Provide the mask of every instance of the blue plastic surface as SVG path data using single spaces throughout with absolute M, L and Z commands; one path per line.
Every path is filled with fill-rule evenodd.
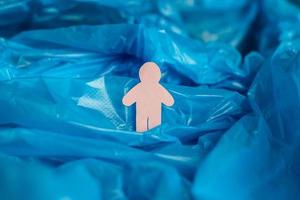
M 300 198 L 300 132 L 300 94 L 300 53 L 299 4 L 294 0 L 232 1 L 203 0 L 195 1 L 98 1 L 94 0 L 54 1 L 45 0 L 31 1 L 16 0 L 0 3 L 0 17 L 5 19 L 0 22 L 0 120 L 0 200 L 31 200 L 142 199 L 250 200 L 281 199 L 293 200 Z M 171 107 L 163 107 L 163 125 L 142 134 L 135 132 L 135 108 L 122 106 L 123 95 L 138 82 L 138 68 L 146 61 L 154 61 L 160 66 L 162 73 L 162 83 L 174 97 L 176 103 Z
M 300 19 L 300 7 L 299 0 L 263 0 L 262 3 L 262 12 L 260 20 L 262 26 L 260 32 L 258 36 L 259 40 L 258 46 L 260 51 L 262 54 L 270 56 L 282 42 L 299 38 L 300 31 L 299 27 Z
M 194 193 L 198 199 L 274 199 L 278 200 L 285 199 L 298 199 L 300 194 L 299 188 L 300 182 L 300 162 L 298 153 L 300 149 L 299 119 L 300 101 L 299 97 L 300 41 L 294 41 L 291 43 L 283 43 L 261 70 L 255 80 L 249 92 L 249 99 L 255 114 L 249 114 L 245 116 L 230 129 L 219 142 L 202 164 L 199 169 L 193 189 Z
M 248 32 L 252 30 L 255 17 L 257 16 L 258 5 L 256 1 L 248 0 L 241 0 L 237 3 L 236 1 L 228 0 L 220 2 L 216 0 L 205 0 L 195 1 L 181 0 L 177 1 L 169 0 L 155 0 L 151 1 L 145 0 L 133 0 L 127 1 L 119 0 L 115 1 L 107 0 L 74 0 L 70 1 L 52 0 L 19 0 L 15 1 L 4 1 L 0 6 L 0 15 L 1 19 L 5 18 L 6 20 L 0 22 L 0 35 L 10 37 L 23 30 L 39 29 L 63 27 L 74 25 L 88 25 L 111 24 L 123 23 L 136 24 L 144 24 L 151 27 L 155 27 L 186 36 L 189 36 L 207 42 L 224 42 L 241 49 L 248 49 L 243 43 L 249 40 Z

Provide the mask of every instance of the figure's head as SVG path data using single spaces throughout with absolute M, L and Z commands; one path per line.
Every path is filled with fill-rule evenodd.
M 161 72 L 158 66 L 153 62 L 147 62 L 143 64 L 139 71 L 139 76 L 141 81 L 144 82 L 152 82 L 156 83 L 160 81 L 161 76 Z

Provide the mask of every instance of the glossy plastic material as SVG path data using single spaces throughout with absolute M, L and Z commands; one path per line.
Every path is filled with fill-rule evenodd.
M 149 27 L 156 27 L 168 31 L 195 38 L 207 42 L 224 42 L 241 49 L 247 48 L 243 43 L 249 40 L 248 32 L 253 29 L 253 23 L 257 13 L 258 5 L 256 1 L 250 0 L 241 0 L 237 3 L 236 1 L 228 0 L 220 2 L 219 0 L 198 0 L 194 1 L 184 0 L 177 1 L 171 0 L 132 0 L 128 1 L 118 0 L 74 0 L 70 1 L 52 0 L 17 0 L 13 1 L 3 1 L 0 5 L 0 18 L 5 20 L 0 20 L 0 35 L 7 37 L 12 36 L 23 30 L 42 29 L 64 27 L 83 24 L 88 25 L 111 24 L 123 23 L 134 24 L 143 24 Z
M 192 179 L 199 164 L 221 135 L 235 123 L 238 119 L 249 111 L 249 105 L 243 93 L 247 88 L 255 70 L 261 66 L 262 58 L 256 54 L 249 55 L 244 64 L 240 64 L 240 56 L 237 51 L 225 45 L 212 44 L 207 45 L 150 28 L 134 25 L 114 25 L 110 26 L 85 26 L 23 33 L 9 40 L 1 40 L 1 74 L 0 95 L 1 152 L 8 155 L 1 158 L 2 167 L 9 171 L 1 175 L 4 182 L 10 182 L 2 195 L 19 195 L 8 191 L 15 190 L 19 182 L 29 182 L 25 193 L 34 199 L 56 198 L 85 199 L 85 195 L 95 200 L 100 196 L 106 199 L 127 197 L 141 199 L 182 197 L 181 199 L 190 198 Z M 121 101 L 124 94 L 138 82 L 138 69 L 147 59 L 157 62 L 161 68 L 163 75 L 162 83 L 175 99 L 175 105 L 163 109 L 163 125 L 142 135 L 135 132 L 135 110 L 124 106 Z M 22 170 L 16 179 L 11 179 L 11 175 L 19 165 Z M 157 185 L 157 180 L 162 181 L 161 185 Z
M 299 0 L 263 0 L 262 3 L 262 15 L 260 19 L 262 26 L 261 32 L 258 36 L 259 40 L 258 46 L 261 53 L 265 55 L 269 55 L 273 53 L 282 42 L 284 42 L 296 39 L 300 37 L 300 5 Z
M 300 40 L 294 40 L 293 42 L 283 43 L 276 51 L 273 56 L 265 65 L 259 73 L 254 82 L 249 92 L 249 99 L 255 114 L 249 114 L 244 117 L 229 130 L 225 134 L 205 160 L 200 166 L 198 171 L 193 189 L 196 199 L 228 199 L 237 200 L 241 199 L 248 200 L 255 199 L 259 200 L 268 199 L 273 199 L 277 200 L 286 199 L 298 199 L 300 196 L 299 184 L 300 186 L 300 161 L 299 157 L 300 145 L 300 119 L 299 115 L 300 107 L 300 91 L 299 87 L 300 81 Z
M 300 162 L 299 155 L 300 148 L 299 85 L 300 44 L 296 1 L 279 0 L 273 1 L 239 1 L 227 0 L 217 4 L 216 0 L 180 1 L 170 7 L 169 1 L 69 1 L 23 1 L 6 1 L 0 4 L 0 15 L 7 19 L 0 22 L 0 32 L 5 38 L 0 38 L 0 200 L 34 200 L 141 199 L 232 200 L 299 199 Z M 135 108 L 122 105 L 122 98 L 138 81 L 139 66 L 148 61 L 156 62 L 161 68 L 163 85 L 175 99 L 173 107 L 164 107 L 162 125 L 143 134 L 135 132 Z M 256 44 L 247 40 L 248 36 L 254 34 L 251 30 L 253 19 L 257 17 L 255 24 L 260 24 L 264 18 L 256 15 L 258 2 L 262 13 L 273 9 L 265 23 L 269 25 L 256 32 L 258 39 Z M 244 56 L 231 46 L 258 46 L 265 58 L 254 52 Z M 202 41 L 202 31 L 215 31 L 214 39 L 227 43 Z M 145 8 L 147 15 L 135 14 L 129 11 Z M 104 24 L 113 22 L 130 24 L 68 26 L 82 24 Z M 279 32 L 276 23 L 283 25 Z M 164 13 L 163 17 L 157 18 L 159 12 Z M 229 14 L 220 18 L 220 12 Z M 203 16 L 199 17 L 199 9 L 203 11 Z M 226 33 L 218 34 L 225 27 Z M 269 28 L 275 32 L 268 35 Z M 103 13 L 94 12 L 101 8 Z

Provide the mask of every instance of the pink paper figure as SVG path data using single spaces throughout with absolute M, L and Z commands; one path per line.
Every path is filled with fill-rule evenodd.
M 161 124 L 161 117 L 162 103 L 167 106 L 171 106 L 174 104 L 174 100 L 170 93 L 159 83 L 161 76 L 161 72 L 158 66 L 153 62 L 147 62 L 142 65 L 139 71 L 139 78 L 142 81 L 135 86 L 123 97 L 122 101 L 125 106 L 130 106 L 136 102 L 136 132 L 144 132 Z

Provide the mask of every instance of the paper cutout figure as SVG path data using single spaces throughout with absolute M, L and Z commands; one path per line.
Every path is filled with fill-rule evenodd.
M 139 77 L 141 82 L 135 86 L 123 97 L 122 101 L 125 106 L 130 106 L 136 102 L 136 132 L 144 132 L 157 126 L 161 125 L 161 117 L 162 103 L 167 106 L 171 106 L 174 104 L 174 100 L 170 93 L 159 83 L 161 76 L 161 72 L 158 66 L 153 62 L 147 62 L 142 65 L 139 71 Z

